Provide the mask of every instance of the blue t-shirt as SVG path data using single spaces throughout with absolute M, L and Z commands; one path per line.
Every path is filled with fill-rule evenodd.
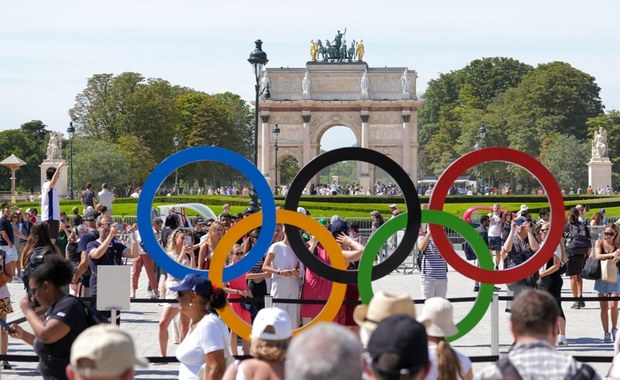
M 114 240 L 108 247 L 105 253 L 98 259 L 94 259 L 88 254 L 89 266 L 91 271 L 90 284 L 90 295 L 97 295 L 97 267 L 100 265 L 122 265 L 122 257 L 124 250 L 128 248 L 118 241 Z M 86 249 L 87 253 L 101 246 L 101 242 L 98 240 L 88 242 Z

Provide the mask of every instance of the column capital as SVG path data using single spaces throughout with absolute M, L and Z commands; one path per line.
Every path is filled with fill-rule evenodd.
M 311 119 L 311 115 L 307 115 L 306 114 L 302 115 L 302 121 L 305 123 L 309 123 Z
M 360 114 L 361 121 L 365 123 L 367 123 L 369 120 L 369 115 L 367 114 L 362 114 L 361 116 Z
M 268 123 L 270 119 L 270 115 L 261 115 L 261 121 L 264 123 Z
M 405 114 L 401 115 L 402 117 L 402 121 L 405 123 L 409 123 L 411 118 L 411 115 L 409 114 Z

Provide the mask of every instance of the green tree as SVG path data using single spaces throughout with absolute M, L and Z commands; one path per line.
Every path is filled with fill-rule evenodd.
M 254 115 L 248 103 L 241 99 L 239 95 L 229 92 L 218 94 L 213 95 L 224 107 L 230 115 L 233 130 L 236 137 L 234 140 L 235 145 L 229 148 L 250 159 L 253 155 L 253 142 L 254 120 Z
M 584 189 L 587 187 L 587 165 L 590 155 L 590 145 L 580 140 L 575 136 L 556 133 L 549 136 L 545 142 L 545 146 L 548 147 L 541 161 L 553 175 L 561 188 L 568 192 L 571 188 L 576 189 L 580 187 Z
M 283 185 L 291 186 L 290 185 L 294 178 L 300 170 L 300 165 L 296 158 L 292 156 L 286 156 L 279 165 L 279 171 L 280 183 Z
M 551 133 L 556 132 L 561 134 L 574 136 L 580 141 L 584 141 L 587 136 L 586 120 L 602 113 L 602 106 L 599 94 L 600 90 L 593 77 L 572 67 L 568 64 L 563 62 L 554 62 L 540 65 L 535 69 L 525 75 L 518 87 L 507 90 L 503 99 L 499 112 L 504 114 L 506 138 L 511 147 L 518 149 L 535 156 L 539 156 L 542 140 Z
M 74 186 L 77 192 L 88 182 L 92 182 L 94 188 L 98 188 L 103 183 L 108 183 L 112 188 L 129 184 L 131 180 L 130 175 L 130 168 L 125 159 L 125 157 L 115 144 L 111 144 L 105 140 L 89 138 L 76 138 L 74 142 Z
M 137 137 L 133 135 L 127 135 L 120 137 L 116 146 L 123 160 L 129 171 L 128 176 L 130 183 L 134 188 L 145 181 L 157 163 L 149 147 L 145 145 L 141 144 L 141 140 Z

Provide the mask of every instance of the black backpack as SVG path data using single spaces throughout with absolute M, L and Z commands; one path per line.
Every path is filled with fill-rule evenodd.
M 24 287 L 29 292 L 29 280 L 32 274 L 36 268 L 43 264 L 45 257 L 51 254 L 55 253 L 47 247 L 35 247 L 32 251 L 24 268 L 22 276 Z

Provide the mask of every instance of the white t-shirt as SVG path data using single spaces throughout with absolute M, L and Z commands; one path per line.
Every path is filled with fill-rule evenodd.
M 429 345 L 428 349 L 429 355 L 429 359 L 431 363 L 431 368 L 425 380 L 434 380 L 438 379 L 438 370 L 437 366 L 438 364 L 437 351 L 436 353 L 437 346 L 433 345 Z M 464 376 L 472 367 L 472 363 L 470 359 L 466 356 L 457 351 L 453 349 L 457 356 L 461 367 L 461 372 Z M 462 377 L 456 377 L 460 379 Z
M 42 187 L 40 200 L 41 214 L 41 221 L 54 220 L 60 220 L 60 207 L 57 189 L 53 188 L 50 188 L 50 181 L 46 181 Z
M 273 243 L 269 249 L 269 253 L 273 253 L 274 257 L 271 263 L 271 267 L 277 270 L 288 270 L 293 269 L 298 267 L 299 261 L 291 246 L 285 243 L 280 241 L 280 242 Z
M 205 355 L 211 352 L 221 350 L 225 350 L 225 345 L 228 337 L 223 334 L 228 332 L 227 328 L 218 316 L 214 314 L 207 314 L 201 320 L 195 328 L 179 345 L 176 352 L 176 357 L 180 363 L 178 380 L 201 380 L 198 375 L 200 368 L 205 362 Z
M 98 193 L 97 198 L 98 202 L 103 205 L 107 207 L 107 208 L 111 215 L 111 213 L 113 200 L 114 199 L 114 195 L 111 191 L 107 190 L 103 190 Z
M 488 232 L 488 236 L 491 237 L 499 237 L 501 236 L 502 228 L 501 218 L 497 215 L 490 213 L 489 216 L 489 223 L 490 221 Z

